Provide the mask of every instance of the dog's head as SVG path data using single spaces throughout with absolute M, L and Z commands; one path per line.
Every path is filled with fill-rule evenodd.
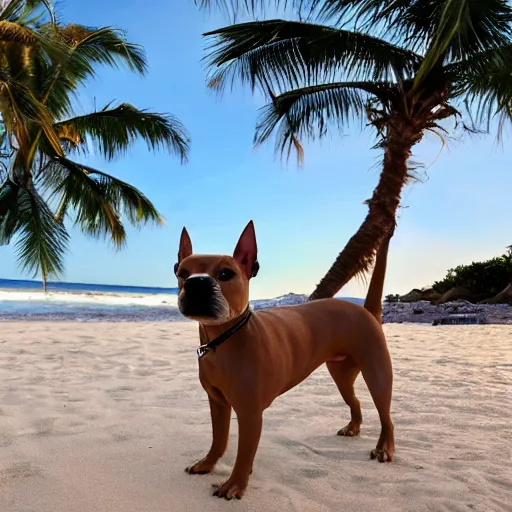
M 251 220 L 241 235 L 235 248 L 233 256 L 223 255 L 205 255 L 193 254 L 192 244 L 187 231 L 184 227 L 181 236 L 177 262 L 174 269 L 178 280 L 179 293 L 178 298 L 178 305 L 182 315 L 207 325 L 221 325 L 240 315 L 246 309 L 249 299 L 249 280 L 257 274 L 259 267 L 257 260 L 257 248 L 254 225 Z

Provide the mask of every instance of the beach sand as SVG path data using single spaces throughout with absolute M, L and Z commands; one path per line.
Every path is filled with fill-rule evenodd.
M 226 480 L 235 458 L 236 420 L 233 414 L 230 448 L 212 476 L 189 476 L 183 468 L 207 452 L 211 438 L 208 402 L 197 378 L 197 327 L 191 323 L 73 323 L 25 323 L 0 323 L 0 512 L 192 512 L 236 510 L 243 511 L 341 511 L 345 512 L 424 511 L 512 511 L 512 327 L 502 326 L 459 326 L 385 325 L 385 330 L 394 364 L 395 378 L 393 409 L 397 448 L 395 463 L 385 465 L 368 459 L 379 434 L 379 420 L 361 376 L 356 387 L 363 406 L 364 422 L 360 438 L 347 439 L 334 435 L 347 422 L 349 412 L 323 366 L 299 386 L 277 399 L 265 415 L 264 430 L 250 484 L 243 501 L 229 503 L 211 496 L 212 484 Z

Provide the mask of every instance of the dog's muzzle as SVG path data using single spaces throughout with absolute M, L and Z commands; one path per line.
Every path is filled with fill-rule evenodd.
M 223 313 L 220 299 L 222 296 L 219 286 L 209 275 L 193 275 L 186 279 L 183 285 L 183 290 L 179 305 L 182 314 L 186 316 L 199 317 L 217 318 Z

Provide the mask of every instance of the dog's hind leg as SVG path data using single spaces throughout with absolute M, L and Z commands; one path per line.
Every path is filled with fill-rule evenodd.
M 380 462 L 389 462 L 393 460 L 395 448 L 394 437 L 394 428 L 390 412 L 392 396 L 393 374 L 391 360 L 385 341 L 382 337 L 377 343 L 367 347 L 367 350 L 364 357 L 360 358 L 361 371 L 379 415 L 381 426 L 381 433 L 376 447 L 371 453 L 371 458 L 376 459 Z
M 362 416 L 360 403 L 355 394 L 354 387 L 354 383 L 360 371 L 360 369 L 352 358 L 348 357 L 341 361 L 329 361 L 326 363 L 328 370 L 337 386 L 346 404 L 350 407 L 351 419 L 349 423 L 336 433 L 341 436 L 357 436 L 360 432 L 360 426 L 362 422 Z

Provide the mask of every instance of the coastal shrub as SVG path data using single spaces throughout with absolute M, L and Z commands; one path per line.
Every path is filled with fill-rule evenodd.
M 482 262 L 473 262 L 468 265 L 460 265 L 454 268 L 449 269 L 444 279 L 440 281 L 436 281 L 433 285 L 434 290 L 442 294 L 456 286 L 466 288 L 479 299 L 483 299 L 493 297 L 504 289 L 508 284 L 512 282 L 512 250 L 505 254 Z

